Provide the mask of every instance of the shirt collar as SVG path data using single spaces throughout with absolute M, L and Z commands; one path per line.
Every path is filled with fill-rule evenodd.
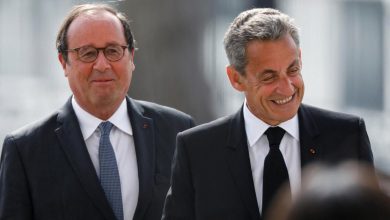
M 81 130 L 84 140 L 88 139 L 95 131 L 99 125 L 103 120 L 98 118 L 81 108 L 73 96 L 72 99 L 72 105 L 79 122 Z M 133 136 L 132 128 L 128 114 L 127 107 L 126 99 L 124 99 L 119 107 L 111 117 L 106 121 L 110 121 L 112 124 L 123 132 Z
M 244 119 L 246 132 L 249 146 L 251 147 L 255 145 L 255 144 L 258 140 L 271 125 L 269 125 L 258 118 L 248 109 L 246 98 L 244 102 L 243 113 Z M 297 113 L 294 117 L 286 121 L 279 124 L 278 126 L 282 128 L 290 135 L 295 139 L 299 141 L 299 129 L 298 118 Z

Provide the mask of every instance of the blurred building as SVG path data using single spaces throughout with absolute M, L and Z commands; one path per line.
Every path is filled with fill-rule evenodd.
M 303 61 L 303 76 L 306 84 L 305 103 L 339 111 L 360 115 L 365 119 L 377 165 L 390 174 L 390 135 L 386 135 L 390 128 L 390 89 L 385 86 L 390 80 L 390 62 L 386 62 L 390 57 L 390 0 L 384 0 L 252 0 L 163 0 L 126 0 L 122 1 L 87 1 L 110 3 L 124 11 L 132 22 L 138 49 L 135 54 L 136 69 L 129 94 L 134 98 L 147 100 L 174 107 L 193 115 L 199 124 L 234 112 L 242 105 L 243 96 L 231 87 L 224 70 L 228 63 L 222 44 L 223 36 L 229 24 L 241 11 L 254 7 L 275 7 L 294 17 L 301 28 L 301 41 Z M 3 140 L 5 134 L 27 123 L 43 117 L 60 107 L 70 95 L 66 79 L 58 62 L 55 47 L 55 36 L 61 22 L 68 10 L 75 4 L 88 2 L 79 0 L 0 0 L 0 103 L 0 139 Z
M 359 115 L 365 119 L 373 150 L 376 165 L 390 174 L 390 137 L 388 133 L 390 129 L 390 89 L 386 84 L 390 82 L 390 0 L 291 0 L 287 1 L 279 0 L 280 9 L 294 17 L 301 28 L 301 35 L 303 63 L 303 75 L 306 87 L 304 102 L 335 110 Z

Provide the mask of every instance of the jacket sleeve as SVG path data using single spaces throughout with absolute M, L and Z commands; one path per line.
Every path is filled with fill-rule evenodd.
M 19 154 L 17 146 L 11 135 L 7 136 L 4 141 L 3 148 L 0 161 L 0 219 L 27 220 L 32 219 L 32 208 L 30 194 L 23 162 Z
M 190 164 L 188 154 L 186 150 L 184 141 L 182 137 L 179 132 L 177 139 L 177 145 L 172 163 L 172 167 L 171 186 L 168 192 L 165 202 L 162 219 L 165 220 L 188 220 L 195 219 L 194 208 L 194 188 L 192 182 L 192 178 Z

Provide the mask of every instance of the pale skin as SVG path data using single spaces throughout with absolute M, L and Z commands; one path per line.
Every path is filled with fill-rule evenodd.
M 248 108 L 255 116 L 270 125 L 275 126 L 290 119 L 295 116 L 302 101 L 304 93 L 304 84 L 301 73 L 302 64 L 301 59 L 301 52 L 289 34 L 286 35 L 277 40 L 262 41 L 258 40 L 253 40 L 248 43 L 246 49 L 247 64 L 245 68 L 245 73 L 240 73 L 232 66 L 227 66 L 227 74 L 231 84 L 235 89 L 245 94 Z
M 58 57 L 76 101 L 83 109 L 101 120 L 106 120 L 110 118 L 118 108 L 124 99 L 128 91 L 132 77 L 132 73 L 135 68 L 133 61 L 134 55 L 134 50 L 130 51 L 126 48 L 124 55 L 120 60 L 113 62 L 107 60 L 101 50 L 96 60 L 90 63 L 85 63 L 79 60 L 76 52 L 68 52 L 68 62 L 66 62 L 63 56 L 59 52 Z M 98 48 L 105 47 L 111 44 L 116 44 L 124 46 L 127 45 L 122 24 L 119 19 L 112 14 L 106 11 L 101 10 L 99 11 L 91 11 L 76 18 L 71 24 L 67 32 L 68 42 L 68 48 L 76 48 L 88 45 Z

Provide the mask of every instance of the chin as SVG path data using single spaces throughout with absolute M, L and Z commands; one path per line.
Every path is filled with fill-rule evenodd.
M 278 119 L 276 120 L 279 121 L 281 123 L 289 120 L 293 118 L 296 114 L 296 112 L 291 112 L 293 113 L 285 114 L 286 113 L 276 116 L 278 117 L 274 117 Z
M 104 105 L 112 103 L 112 100 L 115 99 L 111 96 L 108 95 L 104 96 L 99 96 L 94 98 L 94 103 L 97 105 Z

